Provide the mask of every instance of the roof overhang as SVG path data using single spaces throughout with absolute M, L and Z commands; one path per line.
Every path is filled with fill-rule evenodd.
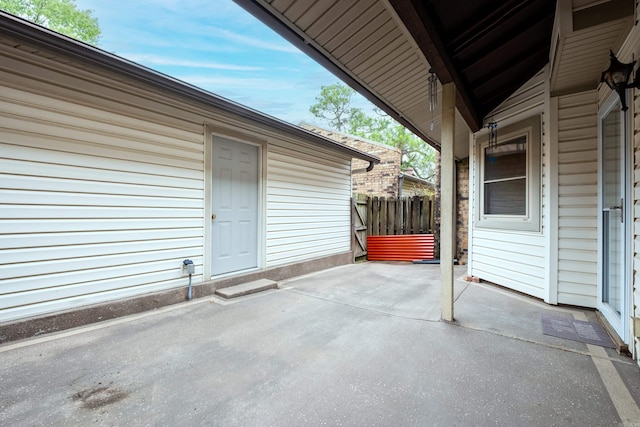
M 316 0 L 291 0 L 284 2 L 265 0 L 234 0 L 240 5 L 261 20 L 434 147 L 440 148 L 440 115 L 428 111 L 427 79 L 432 68 L 442 83 L 455 83 L 457 90 L 456 108 L 456 157 L 468 157 L 468 132 L 481 130 L 487 115 L 547 64 L 555 11 L 556 0 L 508 0 L 501 2 L 482 0 L 471 2 L 464 0 L 362 0 L 355 2 Z
M 559 1 L 555 18 L 550 57 L 551 68 L 550 85 L 551 96 L 555 96 L 596 89 L 600 83 L 601 73 L 609 66 L 609 51 L 618 52 L 634 24 L 635 4 L 634 0 L 613 0 L 605 2 L 592 0 Z
M 424 179 L 423 179 L 414 175 L 404 173 L 400 173 L 399 176 L 401 178 L 408 181 L 419 184 L 431 187 L 432 187 L 433 189 L 434 185 L 431 181 Z
M 412 121 L 410 117 L 397 108 L 355 72 L 329 53 L 326 46 L 322 44 L 322 39 L 318 40 L 291 21 L 275 6 L 271 3 L 266 1 L 242 0 L 233 0 L 288 41 L 350 86 L 383 111 L 434 147 L 439 149 L 439 143 Z M 320 15 L 333 5 L 329 2 L 324 3 L 320 0 L 317 4 L 328 7 L 319 7 L 318 14 Z

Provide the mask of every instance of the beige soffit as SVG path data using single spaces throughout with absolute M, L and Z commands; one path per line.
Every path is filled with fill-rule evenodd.
M 440 108 L 433 112 L 429 110 L 427 88 L 430 66 L 411 36 L 386 0 L 364 0 L 356 1 L 322 0 L 255 0 L 265 9 L 341 70 L 381 101 L 386 107 L 411 124 L 432 146 L 440 147 Z M 456 114 L 458 137 L 456 143 L 456 156 L 463 158 L 468 156 L 468 128 L 461 116 Z M 440 85 L 438 91 L 440 101 Z
M 553 34 L 551 54 L 552 71 L 551 78 L 551 89 L 552 95 L 560 95 L 596 89 L 600 81 L 601 73 L 609 66 L 609 50 L 617 52 L 633 24 L 634 15 L 633 10 L 633 0 L 616 0 L 612 2 L 590 1 L 573 1 L 561 0 L 558 4 L 558 10 Z M 605 10 L 614 10 L 615 14 L 607 14 Z

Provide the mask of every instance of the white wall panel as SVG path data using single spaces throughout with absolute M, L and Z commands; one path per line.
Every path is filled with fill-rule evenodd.
M 309 260 L 317 257 L 348 252 L 351 244 L 350 201 L 351 192 L 350 177 L 350 158 L 336 159 L 336 155 L 313 148 L 300 145 L 293 146 L 283 141 L 274 141 L 268 145 L 267 161 L 266 230 L 266 267 L 272 267 L 298 261 Z
M 470 274 L 493 283 L 542 299 L 546 298 L 546 269 L 548 258 L 544 232 L 547 232 L 548 222 L 541 209 L 541 232 L 521 232 L 505 229 L 478 228 L 476 218 L 472 219 L 472 231 L 469 244 L 471 253 Z M 491 117 L 498 121 L 501 128 L 543 112 L 545 101 L 545 87 L 544 80 L 547 75 L 546 70 L 542 70 L 493 111 Z M 470 211 L 475 215 L 478 198 L 478 179 L 479 167 L 478 150 L 474 148 L 472 152 L 473 160 L 470 165 Z M 548 154 L 547 136 L 541 136 L 541 158 Z M 544 188 L 540 193 L 540 206 L 544 206 L 548 193 Z M 538 159 L 536 167 L 541 168 L 541 177 L 545 172 L 542 159 Z
M 202 282 L 206 247 L 205 213 L 209 210 L 205 166 L 205 125 L 227 130 L 234 135 L 248 135 L 262 143 L 265 151 L 263 224 L 266 268 L 350 251 L 351 240 L 350 213 L 350 158 L 326 147 L 304 142 L 260 123 L 250 123 L 234 115 L 128 81 L 107 71 L 66 65 L 41 53 L 31 54 L 0 43 L 0 322 L 185 286 L 189 282 L 181 263 L 187 257 L 195 262 L 194 283 Z
M 577 94 L 559 97 L 558 102 L 558 204 L 559 210 L 558 251 L 558 303 L 592 307 L 596 307 L 597 281 L 597 210 L 598 198 L 597 163 L 597 91 L 589 91 Z
M 632 216 L 633 224 L 633 242 L 632 240 L 633 254 L 632 299 L 630 312 L 633 317 L 640 318 L 640 215 L 637 213 L 640 208 L 640 97 L 637 89 L 633 91 L 633 96 L 629 103 L 633 112 L 632 135 L 632 144 L 634 156 L 632 164 L 633 176 L 633 197 L 634 215 Z M 632 55 L 636 58 L 640 55 L 640 28 L 636 25 L 625 43 L 624 50 L 631 50 Z M 640 363 L 640 339 L 632 336 L 632 341 L 629 346 L 636 360 Z
M 3 79 L 0 88 L 0 322 L 186 285 L 187 281 L 182 271 L 182 259 L 192 258 L 197 266 L 194 282 L 202 281 L 204 177 L 202 116 L 184 111 L 178 121 L 175 115 L 165 123 L 158 122 L 158 111 L 180 111 L 168 106 L 172 101 L 165 99 L 164 103 L 136 96 L 134 87 L 126 95 L 128 112 L 136 111 L 135 117 L 104 107 L 114 102 L 108 95 L 115 89 L 97 84 L 100 78 L 61 66 L 47 70 L 9 56 L 2 59 L 0 70 Z M 18 69 L 29 69 L 47 78 L 38 81 L 24 76 Z M 79 98 L 90 99 L 91 103 L 80 103 Z
M 473 261 L 471 274 L 485 280 L 540 298 L 544 298 L 545 262 L 546 264 L 545 244 L 544 237 L 539 233 L 522 233 L 506 232 L 502 230 L 491 230 L 475 228 L 473 232 Z
M 499 126 L 503 127 L 508 123 L 519 120 L 523 114 L 529 116 L 535 111 L 541 111 L 545 98 L 545 78 L 547 74 L 544 68 L 493 111 L 490 117 L 499 122 Z

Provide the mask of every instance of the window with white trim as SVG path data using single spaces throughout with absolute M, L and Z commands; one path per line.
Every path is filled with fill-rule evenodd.
M 534 117 L 500 129 L 496 146 L 489 146 L 487 136 L 478 139 L 478 163 L 479 169 L 477 187 L 478 194 L 477 213 L 477 227 L 533 231 L 540 231 L 540 117 Z

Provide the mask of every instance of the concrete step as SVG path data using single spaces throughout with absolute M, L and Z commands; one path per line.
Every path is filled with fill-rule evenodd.
M 278 285 L 275 281 L 267 279 L 260 279 L 258 280 L 238 285 L 217 289 L 215 294 L 227 299 L 230 299 L 255 293 L 271 289 L 277 289 Z

